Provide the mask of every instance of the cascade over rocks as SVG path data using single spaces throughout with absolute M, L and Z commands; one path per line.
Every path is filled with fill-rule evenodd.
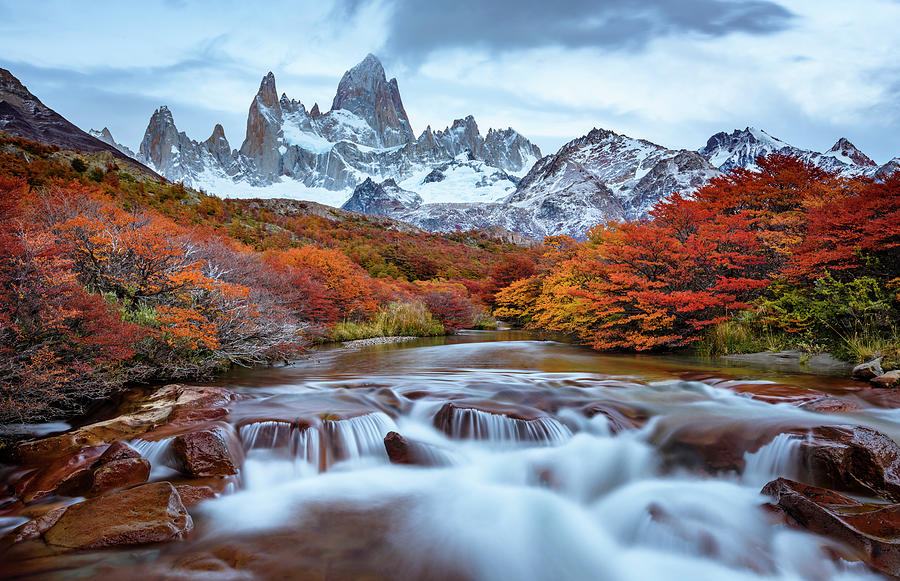
M 432 419 L 434 426 L 452 438 L 486 440 L 501 442 L 534 442 L 550 444 L 562 441 L 571 436 L 569 429 L 555 419 L 528 408 L 457 402 L 446 402 Z

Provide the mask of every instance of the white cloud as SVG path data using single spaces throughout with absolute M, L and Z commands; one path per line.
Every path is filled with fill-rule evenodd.
M 785 0 L 779 3 L 795 15 L 786 29 L 762 35 L 739 32 L 715 36 L 694 31 L 650 37 L 640 48 L 541 46 L 488 52 L 484 47 L 436 49 L 415 61 L 381 53 L 389 76 L 396 76 L 415 130 L 446 126 L 455 118 L 474 113 L 481 127 L 512 126 L 550 150 L 598 125 L 674 147 L 699 147 L 712 132 L 753 124 L 799 146 L 823 149 L 844 134 L 879 161 L 900 154 L 900 69 L 895 56 L 900 53 L 900 3 L 886 0 L 860 0 L 851 7 L 839 1 Z M 138 10 L 119 2 L 70 3 L 62 1 L 24 3 L 0 0 L 0 52 L 9 63 L 79 71 L 78 79 L 49 72 L 23 81 L 48 103 L 86 127 L 106 124 L 102 107 L 85 101 L 109 95 L 114 134 L 132 145 L 141 135 L 153 104 L 169 103 L 181 128 L 200 140 L 221 120 L 234 147 L 243 139 L 245 113 L 265 71 L 274 70 L 280 92 L 327 110 L 341 74 L 369 52 L 389 51 L 392 10 L 389 0 L 360 4 L 358 11 L 336 14 L 334 4 L 318 2 L 202 3 L 144 2 Z M 126 97 L 133 97 L 133 111 L 128 109 Z M 82 91 L 65 84 L 82 82 Z

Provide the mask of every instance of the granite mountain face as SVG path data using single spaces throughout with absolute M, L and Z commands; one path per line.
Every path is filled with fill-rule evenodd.
M 281 191 L 297 186 L 297 194 L 302 196 L 304 188 L 346 191 L 345 200 L 353 189 L 370 177 L 379 181 L 390 179 L 400 182 L 426 176 L 439 166 L 450 164 L 461 156 L 467 161 L 481 162 L 478 166 L 469 166 L 466 177 L 474 187 L 483 178 L 501 172 L 508 177 L 504 193 L 514 191 L 516 179 L 509 176 L 522 175 L 541 155 L 540 150 L 513 129 L 491 130 L 483 138 L 473 117 L 457 120 L 446 130 L 434 131 L 429 127 L 416 139 L 403 104 L 396 79 L 387 80 L 383 67 L 376 57 L 370 55 L 342 76 L 329 111 L 322 113 L 316 103 L 309 111 L 302 102 L 277 94 L 275 78 L 271 72 L 264 77 L 249 109 L 246 136 L 240 148 L 229 151 L 225 134 L 219 126 L 207 141 L 197 143 L 177 130 L 169 110 L 162 106 L 151 118 L 137 156 L 154 166 L 169 179 L 182 181 L 187 185 L 222 194 L 245 190 L 249 192 L 278 184 Z

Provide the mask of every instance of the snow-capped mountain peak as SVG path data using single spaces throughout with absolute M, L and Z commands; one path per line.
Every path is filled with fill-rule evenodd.
M 743 130 L 736 130 L 731 133 L 721 132 L 713 135 L 699 151 L 713 165 L 722 170 L 743 168 L 755 171 L 759 169 L 756 162 L 759 157 L 778 153 L 795 157 L 832 172 L 848 176 L 873 174 L 878 170 L 878 165 L 845 138 L 839 139 L 831 149 L 823 153 L 795 147 L 759 129 L 749 127 Z
M 135 153 L 128 147 L 115 141 L 114 137 L 108 127 L 104 127 L 102 130 L 98 131 L 94 129 L 91 129 L 87 132 L 92 136 L 115 148 L 122 153 L 132 158 L 136 158 Z
M 793 149 L 790 145 L 760 129 L 753 127 L 747 127 L 743 130 L 735 130 L 731 133 L 721 132 L 710 137 L 705 146 L 700 149 L 699 153 L 703 156 L 714 166 L 724 171 L 738 167 L 750 169 L 757 169 L 756 160 L 761 156 L 765 156 L 788 149 Z
M 421 178 L 465 152 L 471 160 L 492 166 L 491 170 L 479 168 L 468 173 L 474 181 L 468 187 L 481 187 L 488 175 L 523 174 L 540 155 L 540 150 L 514 130 L 488 131 L 488 139 L 483 138 L 473 117 L 464 117 L 445 130 L 436 132 L 427 129 L 417 141 L 414 136 L 400 96 L 396 80 L 387 80 L 383 67 L 376 57 L 368 55 L 363 61 L 345 73 L 340 81 L 330 111 L 322 113 L 316 103 L 308 112 L 302 103 L 283 94 L 279 99 L 274 74 L 270 72 L 263 77 L 248 110 L 246 136 L 239 150 L 231 152 L 219 127 L 208 140 L 200 143 L 180 137 L 168 108 L 157 109 L 148 126 L 140 155 L 170 179 L 225 195 L 273 195 L 276 191 L 333 203 L 346 200 L 354 187 L 369 177 L 377 181 L 392 179 L 405 184 L 416 177 L 418 187 L 422 182 Z M 499 197 L 507 195 L 515 182 L 508 182 L 511 186 L 493 190 Z
M 848 139 L 841 137 L 832 148 L 822 155 L 832 157 L 848 165 L 867 166 L 873 167 L 878 165 L 862 152 L 852 143 Z

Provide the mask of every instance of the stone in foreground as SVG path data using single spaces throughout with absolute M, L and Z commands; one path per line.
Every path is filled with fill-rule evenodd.
M 113 493 L 70 506 L 60 518 L 43 535 L 46 542 L 52 546 L 70 549 L 91 549 L 172 541 L 180 539 L 193 529 L 193 521 L 185 508 L 177 491 L 170 482 L 159 482 Z
M 804 528 L 839 542 L 852 550 L 852 556 L 863 560 L 876 569 L 893 576 L 900 575 L 900 505 L 864 504 L 832 491 L 780 478 L 769 483 L 762 489 L 762 493 L 773 498 L 775 504 Z

